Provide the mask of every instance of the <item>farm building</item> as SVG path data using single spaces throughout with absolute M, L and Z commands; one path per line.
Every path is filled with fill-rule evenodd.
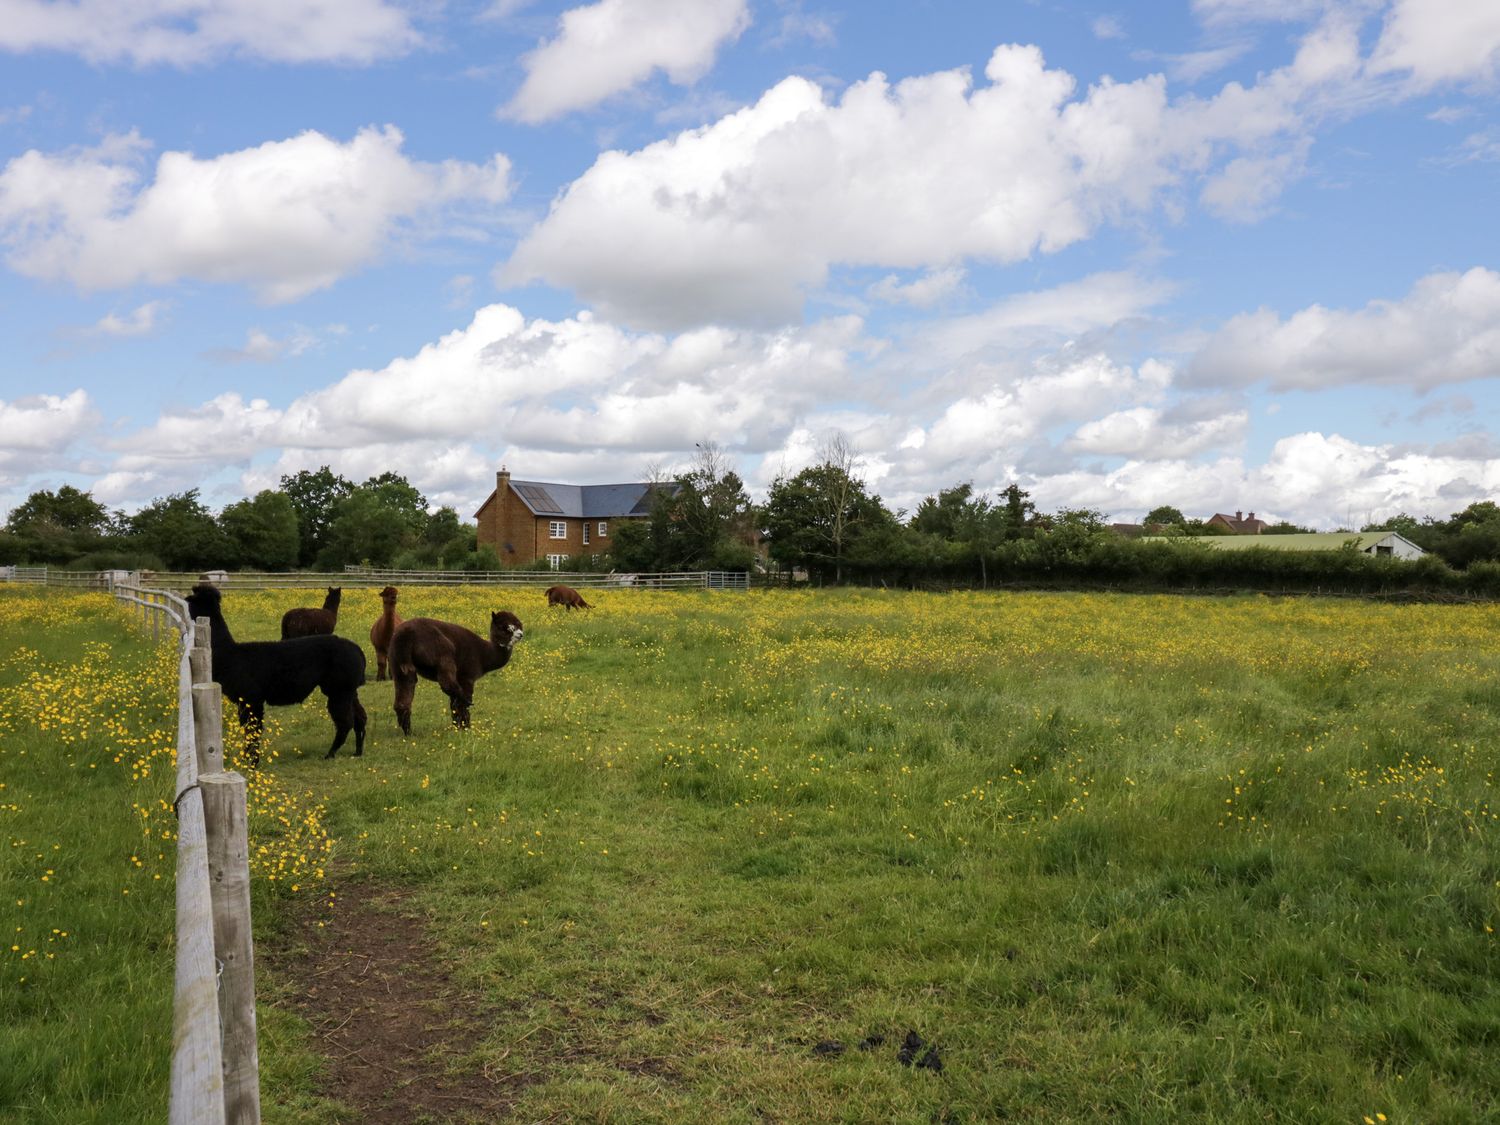
M 514 480 L 504 467 L 496 475 L 496 488 L 477 511 L 477 543 L 492 547 L 505 565 L 521 565 L 546 557 L 556 569 L 565 559 L 582 554 L 596 554 L 609 549 L 612 527 L 617 527 L 620 521 L 644 519 L 650 515 L 655 489 L 667 486 L 646 483 L 578 485 L 549 482 Z
M 1368 554 L 1406 559 L 1422 558 L 1426 551 L 1394 531 L 1379 530 L 1367 532 L 1300 533 L 1296 534 L 1208 536 L 1195 537 L 1188 541 L 1221 550 L 1233 550 L 1259 548 L 1299 551 L 1321 551 L 1346 549 L 1344 545 L 1354 543 L 1353 549 Z M 1165 541 L 1158 537 L 1149 537 L 1147 541 Z

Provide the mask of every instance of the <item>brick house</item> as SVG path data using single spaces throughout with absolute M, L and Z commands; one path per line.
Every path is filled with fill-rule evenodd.
M 496 488 L 476 512 L 478 545 L 492 547 L 504 565 L 517 567 L 545 557 L 556 568 L 566 558 L 610 550 L 611 532 L 622 521 L 649 518 L 655 486 L 649 483 L 578 485 L 512 479 L 504 467 L 496 475 Z
M 1259 535 L 1269 526 L 1265 521 L 1257 519 L 1253 511 L 1246 516 L 1242 511 L 1236 511 L 1233 517 L 1218 512 L 1206 522 L 1207 526 L 1220 528 L 1230 534 L 1239 535 Z

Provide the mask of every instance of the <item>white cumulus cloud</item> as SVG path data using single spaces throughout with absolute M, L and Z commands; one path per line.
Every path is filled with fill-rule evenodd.
M 534 124 L 589 107 L 639 84 L 659 69 L 676 85 L 689 85 L 708 73 L 721 46 L 739 35 L 749 24 L 747 0 L 694 0 L 686 5 L 678 0 L 602 0 L 590 5 L 571 9 L 561 14 L 559 34 L 525 57 L 526 78 L 504 114 Z
M 1264 381 L 1274 389 L 1308 389 L 1351 384 L 1388 384 L 1425 390 L 1452 383 L 1500 376 L 1500 273 L 1480 266 L 1463 272 L 1433 274 L 1419 280 L 1403 299 L 1372 301 L 1362 309 L 1342 310 L 1313 305 L 1284 319 L 1269 308 L 1235 316 L 1219 329 L 1190 361 L 1186 382 L 1197 385 L 1243 386 Z
M 878 72 L 832 99 L 807 78 L 786 78 L 748 108 L 633 152 L 607 152 L 565 190 L 499 273 L 503 284 L 543 281 L 568 288 L 617 321 L 661 328 L 723 320 L 765 324 L 797 319 L 803 293 L 824 283 L 833 264 L 918 270 L 950 268 L 967 260 L 1009 263 L 1060 250 L 1201 180 L 1209 207 L 1239 215 L 1266 207 L 1286 178 L 1299 174 L 1309 103 L 1323 87 L 1343 83 L 1360 64 L 1354 28 L 1332 22 L 1307 36 L 1292 63 L 1247 89 L 1232 82 L 1213 98 L 1170 101 L 1160 74 L 1125 83 L 1104 79 L 1081 94 L 1071 74 L 1047 68 L 1036 46 L 1007 45 L 996 48 L 977 87 L 966 68 L 916 76 L 893 84 Z M 1246 163 L 1225 165 L 1235 152 Z
M 408 52 L 422 42 L 401 6 L 382 0 L 66 0 L 5 0 L 0 5 L 0 49 L 16 52 L 47 50 L 76 54 L 91 62 L 187 66 L 208 63 L 226 56 L 243 56 L 285 63 L 367 63 Z
M 99 417 L 86 391 L 79 389 L 65 395 L 41 394 L 8 401 L 0 400 L 0 469 L 24 472 L 56 463 L 69 447 L 88 435 L 98 425 Z
M 376 259 L 403 224 L 442 215 L 445 207 L 499 203 L 509 194 L 509 162 L 499 154 L 486 166 L 450 161 L 430 165 L 404 156 L 400 130 L 366 128 L 345 143 L 314 132 L 203 160 L 188 152 L 166 152 L 158 159 L 151 182 L 143 183 L 140 156 L 145 144 L 132 134 L 90 149 L 53 155 L 33 150 L 10 160 L 0 172 L 0 236 L 10 268 L 32 278 L 69 281 L 86 290 L 187 279 L 248 284 L 266 301 L 288 301 L 325 287 Z
M 1500 65 L 1500 5 L 1489 0 L 1395 0 L 1371 57 L 1371 68 L 1375 73 L 1406 72 L 1419 87 L 1426 88 L 1446 82 L 1486 81 L 1495 77 Z

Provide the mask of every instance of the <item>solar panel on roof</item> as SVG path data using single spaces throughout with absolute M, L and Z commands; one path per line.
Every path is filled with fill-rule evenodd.
M 545 489 L 537 485 L 527 484 L 514 484 L 514 488 L 537 514 L 551 514 L 562 515 L 563 511 Z

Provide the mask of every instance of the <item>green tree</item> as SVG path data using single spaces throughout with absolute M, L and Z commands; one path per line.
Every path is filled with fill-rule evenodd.
M 316 471 L 303 470 L 280 478 L 281 491 L 290 499 L 297 516 L 299 540 L 298 563 L 304 566 L 311 565 L 326 544 L 328 533 L 338 503 L 350 495 L 354 487 L 351 482 L 324 465 Z
M 1001 536 L 1004 541 L 1029 538 L 1034 535 L 1037 517 L 1035 505 L 1031 502 L 1028 492 L 1021 489 L 1017 483 L 1013 482 L 1000 492 L 1000 504 Z
M 863 540 L 887 534 L 897 521 L 878 498 L 867 493 L 863 481 L 854 474 L 855 460 L 850 445 L 840 436 L 825 446 L 822 461 L 789 478 L 779 478 L 772 484 L 764 515 L 772 556 L 785 565 L 832 572 L 835 582 L 842 582 L 845 564 Z
M 139 547 L 159 557 L 168 568 L 174 570 L 196 570 L 224 564 L 226 552 L 223 537 L 213 516 L 199 500 L 197 488 L 157 499 L 130 517 L 130 536 Z
M 1168 504 L 1156 507 L 1146 514 L 1142 523 L 1149 529 L 1154 525 L 1158 525 L 1162 528 L 1176 527 L 1180 528 L 1186 525 L 1187 519 L 1179 509 Z
M 298 561 L 300 544 L 297 513 L 287 495 L 281 491 L 264 490 L 253 497 L 225 506 L 218 519 L 228 555 L 234 565 L 265 570 L 282 570 L 294 567 Z
M 70 485 L 63 485 L 56 491 L 36 491 L 8 514 L 7 527 L 14 532 L 22 532 L 44 525 L 66 531 L 100 534 L 107 530 L 110 515 L 103 505 L 95 501 L 90 493 L 83 492 Z
M 399 553 L 418 544 L 428 522 L 423 495 L 398 474 L 386 473 L 369 479 L 338 502 L 318 557 L 319 566 L 333 570 L 347 564 L 367 563 L 377 566 L 390 566 Z
M 996 505 L 983 495 L 975 496 L 971 484 L 966 482 L 926 498 L 920 503 L 908 525 L 913 531 L 937 537 L 960 548 L 963 558 L 978 561 L 982 586 L 987 587 L 989 554 L 1007 537 L 1011 512 L 1010 504 Z M 1025 520 L 1025 495 L 1013 484 L 1012 487 L 1021 496 L 1017 498 L 1022 514 L 1020 520 Z
M 940 490 L 936 496 L 925 497 L 918 505 L 908 524 L 913 530 L 951 541 L 959 539 L 959 527 L 970 515 L 970 508 L 974 503 L 972 483 L 965 482 L 948 489 Z M 981 497 L 980 501 L 988 510 L 988 505 Z

